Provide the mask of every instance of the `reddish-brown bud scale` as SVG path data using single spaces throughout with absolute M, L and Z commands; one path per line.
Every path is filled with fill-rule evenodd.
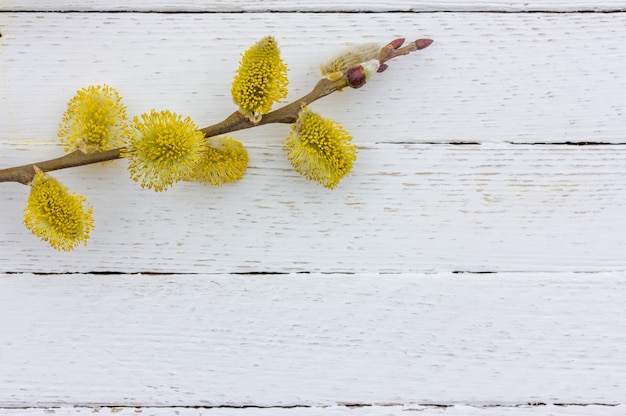
M 397 49 L 399 48 L 404 44 L 405 40 L 405 38 L 399 38 L 394 40 L 387 45 L 391 46 L 393 49 Z
M 415 41 L 415 44 L 417 48 L 417 50 L 420 50 L 425 48 L 429 46 L 433 43 L 433 40 L 431 39 L 419 39 Z
M 388 65 L 384 63 L 382 63 L 379 67 L 377 71 L 379 73 L 381 73 L 385 71 L 388 67 Z
M 358 65 L 349 69 L 346 73 L 346 78 L 349 86 L 356 89 L 361 87 L 366 84 L 366 75 L 364 69 L 362 65 Z

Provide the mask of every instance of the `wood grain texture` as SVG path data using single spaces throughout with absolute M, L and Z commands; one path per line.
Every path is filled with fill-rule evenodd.
M 335 191 L 329 191 L 295 173 L 279 146 L 250 146 L 250 171 L 240 183 L 219 188 L 181 182 L 165 194 L 142 189 L 128 178 L 125 160 L 103 168 L 99 165 L 55 173 L 57 178 L 74 191 L 87 197 L 94 209 L 96 228 L 88 245 L 69 253 L 58 253 L 29 233 L 21 224 L 28 188 L 17 184 L 3 184 L 3 237 L 0 241 L 0 270 L 5 272 L 26 271 L 51 272 L 78 271 L 243 273 L 256 272 L 314 272 L 501 271 L 579 271 L 626 270 L 626 180 L 626 146 L 552 146 L 491 144 L 478 146 L 384 145 L 361 147 L 354 171 Z M 58 149 L 40 147 L 28 152 L 7 151 L 0 154 L 0 163 L 7 164 L 16 153 L 28 158 Z
M 362 40 L 387 39 L 409 32 L 442 40 L 417 56 L 405 57 L 363 89 L 336 94 L 314 105 L 323 114 L 336 117 L 354 135 L 361 152 L 353 174 L 333 193 L 298 177 L 283 156 L 280 145 L 289 128 L 270 125 L 236 134 L 250 149 L 252 163 L 244 182 L 220 190 L 184 184 L 164 195 L 140 190 L 125 177 L 124 162 L 102 169 L 96 166 L 58 173 L 58 177 L 74 191 L 86 195 L 95 208 L 97 229 L 87 249 L 58 254 L 29 234 L 20 223 L 27 187 L 3 183 L 3 237 L 0 241 L 1 270 L 49 272 L 79 271 L 160 272 L 357 272 L 548 270 L 625 270 L 625 159 L 623 146 L 536 146 L 543 141 L 625 142 L 623 53 L 617 33 L 625 27 L 622 14 L 574 15 L 431 14 L 427 16 L 406 14 L 337 15 L 333 14 L 180 15 L 108 14 L 15 14 L 4 14 L 1 69 L 4 84 L 0 92 L 6 111 L 0 112 L 0 166 L 11 166 L 59 156 L 56 129 L 66 102 L 80 86 L 109 81 L 125 95 L 131 116 L 155 107 L 190 115 L 204 126 L 230 113 L 228 87 L 240 52 L 262 33 L 276 32 L 291 68 L 292 96 L 304 95 L 330 42 L 341 44 Z M 484 143 L 480 146 L 429 145 L 455 141 Z M 604 58 L 593 57 L 594 44 L 603 44 Z M 563 76 L 574 63 L 587 70 Z M 417 74 L 432 81 L 406 82 Z M 547 40 L 541 45 L 528 32 Z M 225 29 L 239 36 L 223 38 Z M 337 35 L 349 27 L 349 38 Z M 531 145 L 511 145 L 506 142 L 527 142 Z
M 1 143 L 30 141 L 31 145 L 55 143 L 57 127 L 66 105 L 77 89 L 92 84 L 107 83 L 121 91 L 131 115 L 164 108 L 192 116 L 201 127 L 221 120 L 232 112 L 230 86 L 240 53 L 263 35 L 276 35 L 290 69 L 290 101 L 308 92 L 319 77 L 319 64 L 349 44 L 367 41 L 386 42 L 400 36 L 409 38 L 432 37 L 436 43 L 419 53 L 390 62 L 390 69 L 361 89 L 333 95 L 314 107 L 326 115 L 339 119 L 361 144 L 388 142 L 595 142 L 626 143 L 626 75 L 626 52 L 622 46 L 626 13 L 601 14 L 395 13 L 351 14 L 262 13 L 254 14 L 6 13 L 0 15 L 2 29 L 0 63 L 0 102 L 6 110 L 0 113 Z M 277 143 L 284 134 L 268 127 L 241 134 L 262 143 Z
M 0 5 L 0 10 L 15 11 L 31 10 L 48 11 L 131 11 L 190 12 L 255 12 L 276 11 L 280 12 L 323 11 L 339 11 L 362 12 L 367 11 L 392 12 L 471 11 L 520 12 L 543 11 L 569 12 L 586 11 L 617 11 L 626 9 L 626 2 L 622 0 L 577 0 L 485 1 L 457 0 L 423 1 L 390 0 L 383 2 L 371 0 L 360 0 L 356 2 L 338 2 L 330 0 L 305 1 L 301 0 L 266 0 L 262 1 L 244 0 L 196 0 L 192 2 L 180 0 L 108 0 L 85 0 L 78 2 L 74 0 L 48 0 L 26 1 L 4 0 Z
M 385 275 L 363 273 L 358 275 L 303 274 L 252 276 L 195 275 L 177 276 L 64 275 L 60 276 L 0 275 L 0 381 L 0 407 L 92 406 L 217 406 L 221 405 L 290 406 L 334 406 L 347 403 L 408 406 L 432 403 L 482 406 L 499 404 L 509 406 L 531 403 L 576 403 L 623 404 L 623 375 L 626 369 L 625 273 L 505 273 L 489 275 L 423 274 Z
M 422 414 L 456 416 L 621 415 L 624 411 L 626 360 L 626 132 L 626 54 L 623 47 L 626 24 L 623 1 L 364 2 L 238 1 L 92 1 L 0 1 L 0 88 L 0 168 L 60 156 L 56 132 L 67 102 L 79 87 L 106 82 L 121 91 L 132 117 L 156 107 L 192 116 L 201 127 L 218 121 L 234 110 L 228 91 L 241 51 L 267 33 L 277 38 L 290 69 L 290 101 L 307 92 L 318 78 L 318 64 L 346 45 L 366 41 L 386 42 L 396 37 L 436 39 L 431 48 L 398 60 L 362 89 L 334 95 L 314 104 L 316 111 L 339 120 L 353 135 L 360 152 L 353 173 L 331 192 L 296 175 L 280 147 L 289 126 L 267 126 L 235 134 L 250 149 L 250 169 L 242 182 L 218 189 L 183 183 L 163 194 L 142 190 L 127 178 L 124 161 L 54 173 L 71 190 L 86 196 L 93 206 L 96 228 L 88 245 L 70 253 L 56 253 L 20 225 L 28 187 L 0 183 L 0 414 L 14 416 L 53 414 L 321 416 Z M 31 10 L 163 11 L 168 13 L 20 13 Z M 578 9 L 608 13 L 569 13 Z
M 537 405 L 505 406 L 484 407 L 480 406 L 452 405 L 444 407 L 415 405 L 397 406 L 369 406 L 363 407 L 341 406 L 323 406 L 288 408 L 212 408 L 156 407 L 65 407 L 14 409 L 3 409 L 3 416 L 78 416 L 87 415 L 144 416 L 260 416 L 392 416 L 416 412 L 420 415 L 431 416 L 623 416 L 624 406 L 578 405 L 570 406 L 537 404 Z

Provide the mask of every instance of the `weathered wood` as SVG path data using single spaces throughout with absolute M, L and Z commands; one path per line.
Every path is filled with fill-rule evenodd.
M 0 102 L 9 110 L 0 112 L 1 144 L 29 141 L 29 147 L 41 143 L 56 143 L 57 127 L 68 101 L 79 87 L 105 82 L 117 88 L 124 97 L 131 115 L 164 108 L 191 116 L 202 127 L 223 119 L 235 109 L 231 103 L 230 86 L 241 52 L 261 36 L 275 34 L 290 68 L 290 97 L 294 99 L 308 92 L 319 78 L 319 64 L 350 43 L 377 41 L 383 44 L 397 37 L 435 39 L 435 43 L 427 49 L 390 63 L 390 68 L 361 89 L 327 97 L 316 106 L 324 115 L 338 119 L 364 144 L 384 142 L 587 142 L 626 143 L 626 81 L 623 70 L 626 60 L 621 34 L 626 26 L 626 13 L 592 14 L 436 13 L 325 14 L 279 13 L 242 14 L 14 13 L 3 14 Z M 262 127 L 237 137 L 248 137 L 262 143 L 275 143 L 281 140 L 272 129 Z
M 0 3 L 0 30 L 0 168 L 61 156 L 55 133 L 67 102 L 79 87 L 105 82 L 122 92 L 131 116 L 156 108 L 192 116 L 202 128 L 233 112 L 229 88 L 241 51 L 267 33 L 276 36 L 290 69 L 290 97 L 302 96 L 318 80 L 318 64 L 349 43 L 423 37 L 436 39 L 428 50 L 391 62 L 389 69 L 363 88 L 329 96 L 313 106 L 323 115 L 338 119 L 353 135 L 360 151 L 353 173 L 331 192 L 296 175 L 279 146 L 289 127 L 267 126 L 234 134 L 250 151 L 251 168 L 242 182 L 219 189 L 184 183 L 165 193 L 145 192 L 127 178 L 124 161 L 54 173 L 70 189 L 86 196 L 93 206 L 96 228 L 88 247 L 57 254 L 20 225 L 28 187 L 0 183 L 0 413 L 15 416 L 57 414 L 252 415 L 386 415 L 412 411 L 428 415 L 619 415 L 624 411 L 626 260 L 626 98 L 624 37 L 626 21 L 625 1 L 411 2 L 179 1 L 49 1 Z M 181 13 L 19 13 L 34 10 L 185 11 Z M 436 13 L 332 13 L 357 9 L 375 12 L 410 10 Z M 327 12 L 331 13 L 265 13 L 261 10 Z M 494 13 L 439 13 L 435 11 L 490 11 Z M 114 272 L 118 274 L 72 274 L 79 272 Z M 561 13 L 577 10 L 608 13 Z
M 384 2 L 373 0 L 366 0 L 338 2 L 331 0 L 318 0 L 314 2 L 299 0 L 197 0 L 193 1 L 169 0 L 83 0 L 79 2 L 75 0 L 38 0 L 34 2 L 8 2 L 0 4 L 0 10 L 20 11 L 24 10 L 55 11 L 143 11 L 176 12 L 255 12 L 276 11 L 280 12 L 325 11 L 341 11 L 360 12 L 367 11 L 386 12 L 390 11 L 421 12 L 444 11 L 450 12 L 469 11 L 516 12 L 548 11 L 565 12 L 590 11 L 618 11 L 626 8 L 626 2 L 622 0 L 552 0 L 508 1 L 498 0 L 492 1 L 450 0 L 412 2 L 404 0 L 388 0 Z
M 421 416 L 572 416 L 623 416 L 623 407 L 619 406 L 530 404 L 518 406 L 469 406 L 463 405 L 429 406 L 416 405 L 396 406 L 368 406 L 362 407 L 346 406 L 280 408 L 223 408 L 147 407 L 68 407 L 13 409 L 2 409 L 4 416 L 47 416 L 51 414 L 58 416 L 108 415 L 113 414 L 117 416 L 136 416 L 140 415 L 163 416 L 288 416 L 296 415 L 301 416 L 393 416 L 403 414 L 407 412 L 417 412 Z
M 626 273 L 580 273 L 420 274 L 386 275 L 364 274 L 220 275 L 61 275 L 57 276 L 1 275 L 0 285 L 0 362 L 1 374 L 0 407 L 33 406 L 248 406 L 333 406 L 342 403 L 416 405 L 421 403 L 471 405 L 546 403 L 619 404 L 623 399 L 623 375 L 626 371 L 626 316 L 623 312 L 626 289 Z
M 280 146 L 250 146 L 250 170 L 241 182 L 221 189 L 180 182 L 164 194 L 142 189 L 129 179 L 122 160 L 104 168 L 98 165 L 54 173 L 71 190 L 87 197 L 94 209 L 96 228 L 87 247 L 80 247 L 71 253 L 57 253 L 28 232 L 21 223 L 28 187 L 3 183 L 2 221 L 4 238 L 0 239 L 0 270 L 5 272 L 26 271 L 54 272 L 73 271 L 162 272 L 312 272 L 501 271 L 593 271 L 626 269 L 626 222 L 623 215 L 626 202 L 626 146 L 454 145 L 382 145 L 361 148 L 353 173 L 332 192 L 299 176 L 287 161 Z M 22 151 L 0 153 L 0 163 L 5 164 Z M 35 153 L 39 159 L 44 148 L 39 147 Z

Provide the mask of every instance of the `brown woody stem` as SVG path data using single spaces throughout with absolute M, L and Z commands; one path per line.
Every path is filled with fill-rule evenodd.
M 0 182 L 18 182 L 26 185 L 30 183 L 35 175 L 35 171 L 34 167 L 37 166 L 41 171 L 45 172 L 103 162 L 119 159 L 121 148 L 88 154 L 78 150 L 61 157 L 45 161 L 4 169 L 0 170 Z
M 296 122 L 299 112 L 303 105 L 308 105 L 313 102 L 348 86 L 346 75 L 338 80 L 331 81 L 323 77 L 309 93 L 297 100 L 276 110 L 264 115 L 259 122 L 254 123 L 240 113 L 235 112 L 219 123 L 200 129 L 207 138 L 236 131 L 273 123 L 291 124 Z M 0 170 L 0 182 L 18 182 L 26 185 L 31 182 L 35 173 L 34 165 L 45 172 L 81 166 L 119 159 L 124 148 L 118 148 L 110 150 L 92 153 L 85 153 L 79 150 L 61 157 L 44 161 Z M 396 39 L 382 49 L 378 59 L 383 63 L 391 59 L 429 46 L 432 40 L 426 39 L 420 39 L 414 42 L 410 42 L 407 46 L 400 47 L 405 39 Z

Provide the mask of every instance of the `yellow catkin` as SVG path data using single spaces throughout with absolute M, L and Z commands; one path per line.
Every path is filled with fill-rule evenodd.
M 158 112 L 153 110 L 148 114 L 144 114 L 133 119 L 131 135 L 121 156 L 128 158 L 128 167 L 131 179 L 141 183 L 142 187 L 161 191 L 165 190 L 175 182 L 182 180 L 192 174 L 205 151 L 206 145 L 204 135 L 189 117 L 184 119 L 180 116 L 167 110 Z
M 254 122 L 258 122 L 262 115 L 266 114 L 271 110 L 274 103 L 286 97 L 288 81 L 287 74 L 287 68 L 280 55 L 276 40 L 272 36 L 267 36 L 250 47 L 242 56 L 239 68 L 232 84 L 231 91 L 233 101 L 238 105 L 240 113 Z
M 197 181 L 215 186 L 221 186 L 226 183 L 236 182 L 244 176 L 247 168 L 249 159 L 247 151 L 241 142 L 228 137 L 210 138 L 205 152 L 193 174 L 186 180 L 193 181 Z
M 286 155 L 295 169 L 309 180 L 313 180 L 330 189 L 334 188 L 345 175 L 350 172 L 356 159 L 357 147 L 351 143 L 352 137 L 340 124 L 333 120 L 323 118 L 316 113 L 305 107 L 299 112 L 297 124 L 293 125 L 290 134 L 285 141 L 284 146 L 287 151 Z
M 69 152 L 79 150 L 89 153 L 117 148 L 129 133 L 125 107 L 121 101 L 121 97 L 115 89 L 105 85 L 82 88 L 70 101 L 59 128 L 58 134 L 65 151 Z
M 82 243 L 86 245 L 93 227 L 92 211 L 91 207 L 85 208 L 85 198 L 79 195 L 69 193 L 67 189 L 55 179 L 44 174 L 39 169 L 33 179 L 27 205 L 24 211 L 24 224 L 31 232 L 54 248 L 61 251 L 68 251 L 72 250 Z

